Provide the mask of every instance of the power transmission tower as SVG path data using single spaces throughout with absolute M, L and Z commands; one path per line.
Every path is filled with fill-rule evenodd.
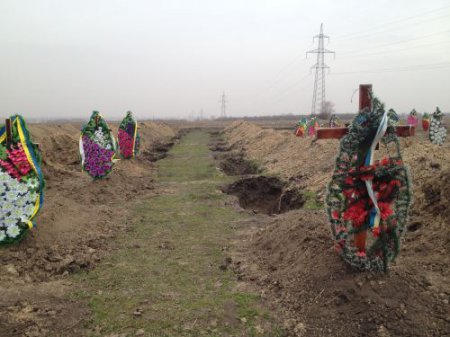
M 227 102 L 226 97 L 224 91 L 221 99 L 221 113 L 220 118 L 226 118 L 226 106 Z
M 335 52 L 324 48 L 324 40 L 325 38 L 329 40 L 329 36 L 323 34 L 323 23 L 321 23 L 320 29 L 320 33 L 313 37 L 313 42 L 318 39 L 318 48 L 306 52 L 306 56 L 310 53 L 317 54 L 316 64 L 311 67 L 311 69 L 315 69 L 315 75 L 313 97 L 312 102 L 311 115 L 316 115 L 317 111 L 319 114 L 325 112 L 325 69 L 330 69 L 324 62 L 324 55 L 327 53 L 331 53 L 335 54 Z

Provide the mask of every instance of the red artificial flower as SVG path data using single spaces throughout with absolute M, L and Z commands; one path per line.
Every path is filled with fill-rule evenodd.
M 385 166 L 387 166 L 388 165 L 390 161 L 389 158 L 386 157 L 380 160 L 380 165 Z
M 362 174 L 360 177 L 361 180 L 364 181 L 372 180 L 374 179 L 374 175 L 372 174 Z
M 366 257 L 366 252 L 364 251 L 360 251 L 356 252 L 356 254 L 357 256 L 362 258 L 365 257 Z
M 362 200 L 355 203 L 346 210 L 343 215 L 345 221 L 352 221 L 352 225 L 355 227 L 359 227 L 363 224 L 367 222 L 367 220 L 369 213 L 367 209 L 366 208 L 366 201 Z
M 401 182 L 398 180 L 394 179 L 395 180 L 391 180 L 389 183 L 390 186 L 395 187 L 393 186 L 401 187 Z
M 379 202 L 378 205 L 378 207 L 380 211 L 380 216 L 382 220 L 385 220 L 392 215 L 393 215 L 393 211 L 391 207 L 390 203 L 384 202 Z
M 379 237 L 380 233 L 380 228 L 379 226 L 375 228 L 373 228 L 372 232 L 375 237 Z
M 354 183 L 354 179 L 353 177 L 349 175 L 349 176 L 346 177 L 345 182 L 347 185 L 353 185 Z
M 332 219 L 335 219 L 336 220 L 340 218 L 340 214 L 339 211 L 335 211 L 337 210 L 331 212 Z

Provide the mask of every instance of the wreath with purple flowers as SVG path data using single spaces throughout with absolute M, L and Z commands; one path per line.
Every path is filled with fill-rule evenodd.
M 120 124 L 118 132 L 118 140 L 119 150 L 121 155 L 124 159 L 128 159 L 134 157 L 138 153 L 140 144 L 140 135 L 139 137 L 137 122 L 133 116 L 131 111 L 128 111 L 127 114 Z
M 81 131 L 80 142 L 80 153 L 82 161 L 82 169 L 88 173 L 92 178 L 97 179 L 104 178 L 111 172 L 115 159 L 115 155 L 116 147 L 115 140 L 105 120 L 100 115 L 98 111 L 94 111 L 88 123 L 84 125 Z

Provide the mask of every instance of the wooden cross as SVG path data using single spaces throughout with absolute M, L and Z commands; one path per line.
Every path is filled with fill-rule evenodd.
M 317 131 L 317 139 L 340 139 L 348 133 L 348 127 L 341 127 L 339 128 L 319 128 Z M 372 110 L 372 103 L 371 99 L 372 85 L 370 84 L 362 84 L 359 88 L 359 111 L 366 109 Z M 415 136 L 415 126 L 397 126 L 396 129 L 397 136 L 402 137 L 410 137 Z
M 366 84 L 364 85 L 360 85 L 359 90 L 359 112 L 367 108 L 370 112 L 372 108 L 372 84 Z M 342 128 L 319 128 L 317 131 L 317 139 L 339 139 L 346 135 L 349 130 L 347 126 Z M 361 252 L 365 252 L 366 245 L 367 231 L 366 230 L 354 234 L 354 246 Z M 415 126 L 397 126 L 396 129 L 397 136 L 402 137 L 409 137 L 415 135 Z

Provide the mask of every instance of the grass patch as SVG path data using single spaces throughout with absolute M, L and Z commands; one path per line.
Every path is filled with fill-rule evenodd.
M 314 210 L 322 210 L 324 207 L 324 203 L 319 201 L 317 194 L 314 192 L 306 190 L 305 189 L 302 193 L 306 199 L 304 206 L 305 209 Z
M 124 333 L 133 337 L 138 329 L 143 329 L 147 336 L 281 336 L 281 330 L 274 322 L 269 312 L 261 307 L 259 295 L 235 291 L 237 282 L 234 274 L 228 270 L 223 271 L 219 267 L 226 257 L 223 249 L 233 234 L 232 224 L 245 215 L 236 212 L 225 204 L 227 196 L 218 191 L 218 186 L 228 182 L 229 178 L 218 171 L 207 147 L 210 138 L 207 132 L 195 131 L 185 136 L 170 152 L 168 157 L 158 163 L 158 181 L 172 192 L 138 202 L 133 209 L 130 220 L 134 225 L 132 231 L 125 234 L 119 239 L 118 250 L 92 271 L 72 276 L 82 289 L 72 294 L 73 299 L 87 299 L 93 312 L 91 326 L 101 327 L 101 333 L 92 332 L 92 336 L 104 336 L 115 333 Z

